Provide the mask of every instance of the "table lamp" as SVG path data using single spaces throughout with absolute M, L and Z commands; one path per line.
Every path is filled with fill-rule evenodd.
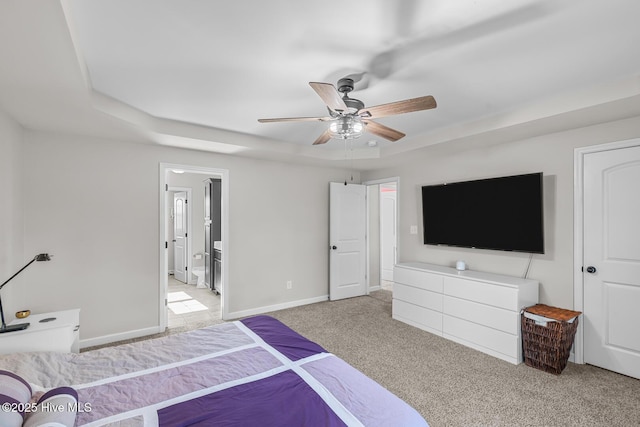
M 10 332 L 14 331 L 23 330 L 27 328 L 30 323 L 23 323 L 6 326 L 4 315 L 1 298 L 0 296 L 0 315 L 2 323 L 0 329 L 0 333 Z M 51 257 L 49 254 L 43 253 L 37 255 L 29 262 L 0 286 L 0 290 L 10 281 L 35 261 L 50 261 Z

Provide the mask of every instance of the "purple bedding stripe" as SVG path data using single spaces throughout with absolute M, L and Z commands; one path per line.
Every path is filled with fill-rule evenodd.
M 326 353 L 325 349 L 294 331 L 276 319 L 266 315 L 262 315 L 241 320 L 242 323 L 258 335 L 268 344 L 284 355 L 292 361 L 296 361 L 319 353 Z
M 57 387 L 46 392 L 38 399 L 38 403 L 54 396 L 61 395 L 71 395 L 76 401 L 78 398 L 78 394 L 76 390 L 70 387 Z
M 205 389 L 266 371 L 281 366 L 280 362 L 272 355 L 262 348 L 256 347 L 186 365 L 174 367 L 131 378 L 126 378 L 105 384 L 78 389 L 78 399 L 80 403 L 90 402 L 92 407 L 91 412 L 79 413 L 77 425 L 81 425 L 121 413 L 160 403 L 192 392 Z
M 159 427 L 247 426 L 281 426 L 336 427 L 345 425 L 314 390 L 294 372 L 289 370 L 251 383 L 243 384 L 191 400 L 163 408 L 158 411 Z

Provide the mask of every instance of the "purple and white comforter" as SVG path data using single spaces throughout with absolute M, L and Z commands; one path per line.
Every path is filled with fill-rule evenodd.
M 150 340 L 78 354 L 38 353 L 3 356 L 0 360 L 0 368 L 12 370 L 33 384 L 45 389 L 60 386 L 70 386 L 78 392 L 77 426 L 327 426 L 428 426 L 423 418 L 411 407 L 374 381 L 321 347 L 298 334 L 277 320 L 267 316 L 257 316 L 239 321 L 217 325 L 154 340 Z

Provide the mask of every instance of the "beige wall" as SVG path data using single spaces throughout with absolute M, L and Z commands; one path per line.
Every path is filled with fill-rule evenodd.
M 344 180 L 343 170 L 304 166 L 147 145 L 37 132 L 26 132 L 22 178 L 24 182 L 24 244 L 26 253 L 51 252 L 55 260 L 32 272 L 30 284 L 17 290 L 11 310 L 27 307 L 35 312 L 81 307 L 81 340 L 149 328 L 159 324 L 159 162 L 229 169 L 230 198 L 229 205 L 229 312 L 233 313 L 326 296 L 328 292 L 328 182 Z M 286 290 L 286 280 L 293 280 L 293 289 Z
M 466 261 L 470 269 L 519 276 L 524 275 L 530 255 L 495 251 L 436 247 L 422 244 L 421 199 L 420 189 L 422 185 L 540 171 L 544 173 L 545 197 L 545 255 L 533 255 L 529 277 L 540 281 L 540 302 L 567 308 L 573 308 L 573 234 L 574 148 L 584 146 L 634 138 L 640 136 L 640 118 L 634 118 L 505 144 L 480 147 L 476 145 L 467 148 L 462 144 L 456 144 L 455 149 L 444 144 L 412 153 L 401 166 L 362 174 L 363 181 L 392 176 L 400 176 L 399 196 L 399 262 L 414 260 L 452 266 L 461 259 Z M 419 235 L 410 235 L 409 230 L 411 225 L 419 225 Z M 475 210 L 481 207 L 468 207 Z
M 35 254 L 25 254 L 23 250 L 22 232 L 23 226 L 23 212 L 21 168 L 23 160 L 23 152 L 22 148 L 23 130 L 17 123 L 0 111 L 0 181 L 2 185 L 2 201 L 0 209 L 0 284 L 10 277 L 32 258 Z M 13 319 L 14 308 L 13 297 L 15 289 L 21 287 L 29 278 L 30 269 L 25 271 L 10 282 L 2 291 L 2 297 L 5 309 L 5 318 L 7 322 Z

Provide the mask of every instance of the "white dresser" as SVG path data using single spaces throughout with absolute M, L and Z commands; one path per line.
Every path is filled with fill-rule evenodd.
M 0 354 L 41 351 L 68 352 L 79 353 L 79 309 L 31 315 L 24 319 L 17 319 L 8 324 L 30 323 L 28 329 L 0 334 Z
M 469 270 L 459 271 L 453 268 L 417 262 L 408 262 L 395 265 L 392 310 L 392 317 L 398 320 L 515 364 L 522 363 L 522 353 L 520 315 L 521 309 L 538 303 L 538 281 Z

